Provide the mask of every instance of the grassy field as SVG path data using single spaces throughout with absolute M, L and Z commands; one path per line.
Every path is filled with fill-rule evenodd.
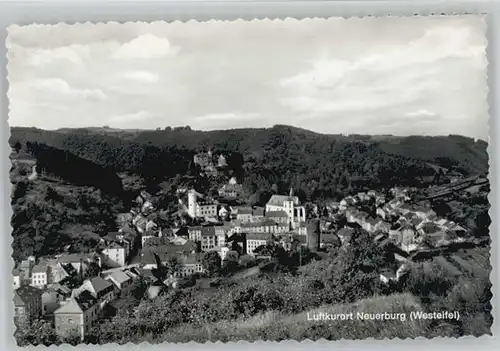
M 410 320 L 409 315 L 411 311 L 421 311 L 422 307 L 417 299 L 410 294 L 395 294 L 388 296 L 379 296 L 362 300 L 352 304 L 325 306 L 309 311 L 291 315 L 284 315 L 276 311 L 272 311 L 251 317 L 238 320 L 224 321 L 198 326 L 190 324 L 180 326 L 170 330 L 157 338 L 154 342 L 187 342 L 192 340 L 199 342 L 210 341 L 265 340 L 276 341 L 289 339 L 300 340 L 307 338 L 314 340 L 323 338 L 331 340 L 345 339 L 363 339 L 368 337 L 379 338 L 413 338 L 427 335 L 429 327 L 429 322 L 424 320 Z M 371 313 L 404 313 L 407 317 L 406 321 L 398 320 L 361 320 L 356 318 L 356 312 Z M 324 312 L 333 314 L 348 313 L 352 312 L 354 316 L 353 320 L 319 321 L 308 320 L 308 314 L 313 315 L 319 312 Z

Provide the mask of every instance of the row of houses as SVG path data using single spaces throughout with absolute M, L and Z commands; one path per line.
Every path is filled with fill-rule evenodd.
M 14 290 L 14 319 L 17 325 L 21 326 L 25 323 L 30 323 L 43 317 L 52 319 L 57 335 L 64 337 L 75 331 L 82 339 L 94 325 L 106 305 L 115 299 L 120 291 L 130 285 L 133 279 L 138 275 L 130 271 L 116 271 L 108 274 L 87 279 L 79 286 L 73 289 L 67 287 L 64 283 L 53 283 L 43 288 L 39 288 L 24 284 Z

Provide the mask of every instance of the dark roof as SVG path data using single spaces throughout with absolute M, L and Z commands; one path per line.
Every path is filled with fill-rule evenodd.
M 264 214 L 264 208 L 260 207 L 256 207 L 255 209 L 254 207 L 253 214 L 255 216 L 263 216 Z
M 271 233 L 247 233 L 246 236 L 246 240 L 271 240 L 273 237 Z
M 85 290 L 75 297 L 75 300 L 81 309 L 84 311 L 90 308 L 95 305 L 98 301 L 93 297 L 89 291 Z
M 266 220 L 262 221 L 246 223 L 242 223 L 241 226 L 244 227 L 251 228 L 265 226 L 275 226 L 278 224 L 273 221 L 269 220 Z
M 188 232 L 199 231 L 203 230 L 202 229 L 202 227 L 200 226 L 192 226 L 188 227 Z M 178 235 L 180 234 L 175 233 Z
M 153 252 L 146 252 L 142 254 L 141 259 L 141 263 L 144 264 L 156 264 L 156 262 L 155 255 Z M 168 261 L 169 257 L 166 252 L 158 252 L 156 255 L 160 258 L 160 262 L 164 262 Z
M 76 263 L 82 261 L 82 260 L 85 261 L 90 258 L 88 254 L 76 253 L 72 253 L 74 254 L 65 254 L 58 258 L 57 260 L 62 263 Z
M 338 236 L 350 236 L 354 233 L 354 229 L 350 228 L 341 228 L 337 233 Z
M 39 265 L 35 265 L 32 270 L 32 273 L 46 273 L 48 268 L 46 265 L 42 265 L 38 264 Z
M 210 227 L 202 227 L 201 230 L 201 235 L 204 236 L 215 236 L 215 228 L 212 226 L 208 226 Z
M 30 299 L 40 297 L 43 293 L 43 291 L 37 288 L 27 285 L 23 285 L 15 291 L 14 301 L 15 305 L 20 305 L 27 304 Z
M 237 210 L 237 214 L 240 215 L 250 215 L 254 212 L 253 211 L 251 207 L 238 207 Z
M 305 244 L 307 239 L 305 235 L 300 235 L 294 234 L 293 236 L 292 234 L 293 241 Z
M 124 247 L 116 242 L 113 242 L 109 244 L 106 248 L 107 249 L 124 249 Z
M 265 213 L 266 218 L 267 217 L 271 217 L 278 218 L 288 217 L 287 213 L 284 211 L 269 211 Z
M 106 280 L 101 277 L 95 277 L 90 279 L 90 282 L 96 293 L 97 293 L 106 289 L 113 285 L 113 284 Z
M 108 232 L 108 234 L 102 238 L 107 241 L 118 241 L 118 240 L 117 236 L 122 235 L 124 234 L 120 232 Z
M 320 238 L 320 243 L 338 243 L 340 239 L 339 238 L 336 234 L 330 233 L 321 233 Z

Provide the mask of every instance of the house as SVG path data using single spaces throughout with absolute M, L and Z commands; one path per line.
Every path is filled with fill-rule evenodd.
M 118 213 L 116 216 L 116 223 L 118 227 L 121 227 L 125 225 L 125 224 L 132 223 L 133 217 L 132 213 L 128 212 L 123 212 L 125 213 Z
M 238 207 L 237 210 L 236 215 L 236 219 L 241 222 L 243 223 L 250 222 L 252 221 L 253 211 L 251 207 Z
M 298 235 L 305 236 L 307 235 L 307 226 L 305 222 L 301 222 L 296 226 L 295 231 Z
M 194 253 L 180 256 L 178 256 L 178 259 L 181 264 L 179 271 L 173 276 L 178 276 L 182 277 L 189 276 L 196 273 L 204 273 L 204 269 L 201 263 L 201 255 L 199 254 Z
M 75 272 L 80 272 L 80 269 L 84 274 L 89 267 L 91 263 L 95 263 L 100 266 L 101 262 L 100 257 L 96 254 L 90 254 L 75 253 L 71 254 L 62 254 L 55 259 L 63 265 L 69 264 L 77 271 Z
M 103 263 L 110 267 L 118 267 L 125 266 L 126 262 L 126 249 L 121 245 L 115 242 L 110 244 L 102 251 Z
M 82 341 L 95 324 L 100 313 L 99 301 L 88 291 L 82 291 L 81 293 L 64 301 L 62 306 L 57 309 L 54 313 L 54 322 L 56 334 L 62 338 L 74 335 L 73 332 L 80 336 Z
M 219 196 L 229 198 L 236 198 L 240 196 L 243 192 L 243 186 L 240 184 L 224 184 L 218 191 Z
M 418 206 L 417 205 L 414 209 L 414 212 L 417 217 L 423 220 L 425 220 L 432 216 L 435 216 L 436 214 L 430 207 Z
M 288 218 L 288 223 L 290 224 L 291 228 L 295 228 L 296 224 L 301 222 L 305 222 L 306 218 L 306 214 L 305 207 L 300 205 L 299 198 L 296 196 L 294 196 L 293 189 L 290 189 L 290 193 L 288 196 L 278 195 L 273 195 L 267 203 L 265 207 L 265 212 L 279 211 L 283 211 L 287 214 Z
M 49 281 L 52 283 L 57 283 L 71 276 L 70 275 L 70 274 L 62 263 L 56 260 L 49 262 L 50 271 L 51 275 L 50 274 Z
M 110 281 L 120 290 L 122 290 L 128 286 L 132 283 L 132 279 L 130 275 L 126 274 L 124 271 L 114 271 L 105 277 L 105 279 Z
M 217 217 L 217 203 L 212 200 L 207 198 L 203 199 L 203 195 L 199 193 L 194 190 L 190 190 L 188 193 L 188 213 L 191 218 L 202 217 Z M 201 200 L 197 199 L 201 197 Z
M 42 315 L 50 315 L 61 306 L 61 304 L 66 298 L 70 296 L 70 292 L 66 289 L 64 290 L 60 287 L 54 286 L 56 287 L 49 287 L 43 290 L 41 295 L 42 303 Z
M 348 196 L 346 197 L 340 201 L 339 206 L 339 210 L 344 211 L 349 207 L 350 207 L 354 206 L 357 202 L 356 198 L 355 198 L 352 196 Z
M 190 226 L 192 227 L 188 227 L 188 236 L 189 240 L 196 241 L 201 241 L 202 236 L 201 231 L 202 226 Z
M 19 267 L 20 274 L 20 278 L 25 281 L 29 282 L 31 278 L 32 270 L 35 264 L 36 260 L 34 256 L 29 256 L 27 259 L 22 261 Z
M 369 190 L 367 193 L 368 196 L 372 198 L 375 198 L 377 194 L 375 190 Z
M 219 217 L 225 219 L 229 218 L 231 212 L 230 211 L 228 207 L 229 206 L 221 206 L 218 212 Z
M 407 225 L 403 226 L 402 225 L 401 232 L 401 237 L 400 235 L 401 240 L 399 244 L 400 248 L 404 251 L 408 253 L 415 251 L 418 247 L 422 239 L 411 226 Z
M 146 217 L 145 218 L 142 214 L 138 214 L 133 218 L 132 223 L 133 225 L 138 232 L 142 234 L 143 233 L 146 231 L 146 226 L 148 221 Z
M 146 224 L 146 232 L 156 230 L 158 226 L 157 223 L 152 220 L 148 220 Z
M 385 220 L 386 218 L 386 214 L 387 214 L 385 210 L 383 209 L 385 208 L 379 207 L 376 210 L 376 215 L 381 217 L 381 218 Z
M 262 245 L 266 245 L 266 244 L 274 239 L 273 235 L 270 233 L 247 233 L 246 236 L 246 253 L 249 255 L 254 256 L 254 250 L 258 247 Z
M 334 233 L 328 233 L 322 232 L 320 236 L 320 248 L 325 248 L 336 247 L 341 246 L 342 242 L 339 236 Z
M 376 231 L 380 231 L 385 233 L 389 233 L 390 229 L 391 229 L 391 225 L 387 222 L 380 220 L 376 223 L 376 224 L 374 228 Z
M 357 223 L 360 224 L 363 229 L 369 232 L 371 232 L 375 231 L 376 227 L 381 220 L 382 219 L 378 219 L 371 217 L 367 217 L 363 220 L 361 220 Z
M 342 244 L 348 243 L 351 239 L 353 232 L 354 234 L 354 229 L 350 228 L 341 228 L 337 233 L 337 235 L 340 239 Z
M 266 220 L 272 221 L 278 223 L 288 223 L 288 214 L 284 211 L 267 211 L 264 216 Z
M 400 214 L 401 212 L 403 215 L 413 211 L 412 207 L 409 204 L 405 203 L 402 204 L 399 207 Z
M 263 220 L 265 221 L 258 222 L 242 223 L 237 231 L 242 232 L 270 233 L 283 233 L 288 232 L 290 228 L 288 223 L 280 223 L 280 224 L 267 220 Z
M 14 291 L 14 298 L 13 300 L 15 309 L 14 314 L 14 321 L 19 324 L 30 323 L 38 319 L 42 316 L 42 290 L 28 285 L 23 285 Z
M 45 264 L 42 263 L 35 265 L 32 270 L 31 285 L 37 288 L 41 289 L 45 287 L 49 283 L 50 271 L 50 267 Z
M 90 292 L 93 297 L 98 300 L 101 309 L 107 304 L 116 298 L 115 291 L 113 283 L 98 276 L 85 280 L 81 286 L 73 291 L 72 296 L 74 297 L 78 295 L 85 290 Z
M 151 200 L 145 200 L 141 207 L 141 213 L 148 215 L 149 214 L 155 209 L 155 206 Z
M 21 271 L 18 269 L 16 268 L 12 270 L 13 282 L 13 286 L 14 290 L 19 288 L 23 282 Z
M 376 205 L 382 205 L 386 203 L 386 200 L 385 195 L 377 193 L 375 196 L 375 201 Z
M 256 207 L 254 208 L 253 209 L 252 216 L 252 220 L 256 222 L 263 221 L 265 217 L 264 215 L 265 211 L 265 208 L 261 207 Z
M 417 226 L 417 231 L 418 229 L 419 234 L 423 235 L 435 233 L 441 231 L 441 230 L 440 226 L 433 222 L 423 222 Z
M 392 282 L 396 282 L 397 281 L 397 277 L 395 272 L 391 270 L 387 269 L 388 270 L 383 270 L 379 275 L 379 280 L 385 284 L 388 284 Z
M 212 164 L 212 155 L 211 151 L 206 152 L 208 153 L 199 153 L 194 155 L 193 158 L 193 162 L 201 168 L 203 169 L 211 166 Z
M 202 227 L 201 230 L 201 248 L 203 251 L 207 251 L 215 249 L 215 248 L 218 244 L 218 237 L 215 232 L 215 227 L 211 226 L 209 227 Z

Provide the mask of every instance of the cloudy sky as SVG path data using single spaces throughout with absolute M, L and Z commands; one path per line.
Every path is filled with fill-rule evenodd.
M 286 124 L 324 133 L 396 134 L 459 134 L 487 139 L 488 119 L 485 48 L 486 44 L 484 18 L 476 16 L 452 17 L 428 17 L 344 19 L 340 18 L 307 20 L 217 22 L 98 24 L 10 27 L 8 37 L 10 124 L 14 126 L 34 126 L 47 129 L 107 125 L 117 128 L 145 128 L 188 125 L 202 130 L 268 126 Z

